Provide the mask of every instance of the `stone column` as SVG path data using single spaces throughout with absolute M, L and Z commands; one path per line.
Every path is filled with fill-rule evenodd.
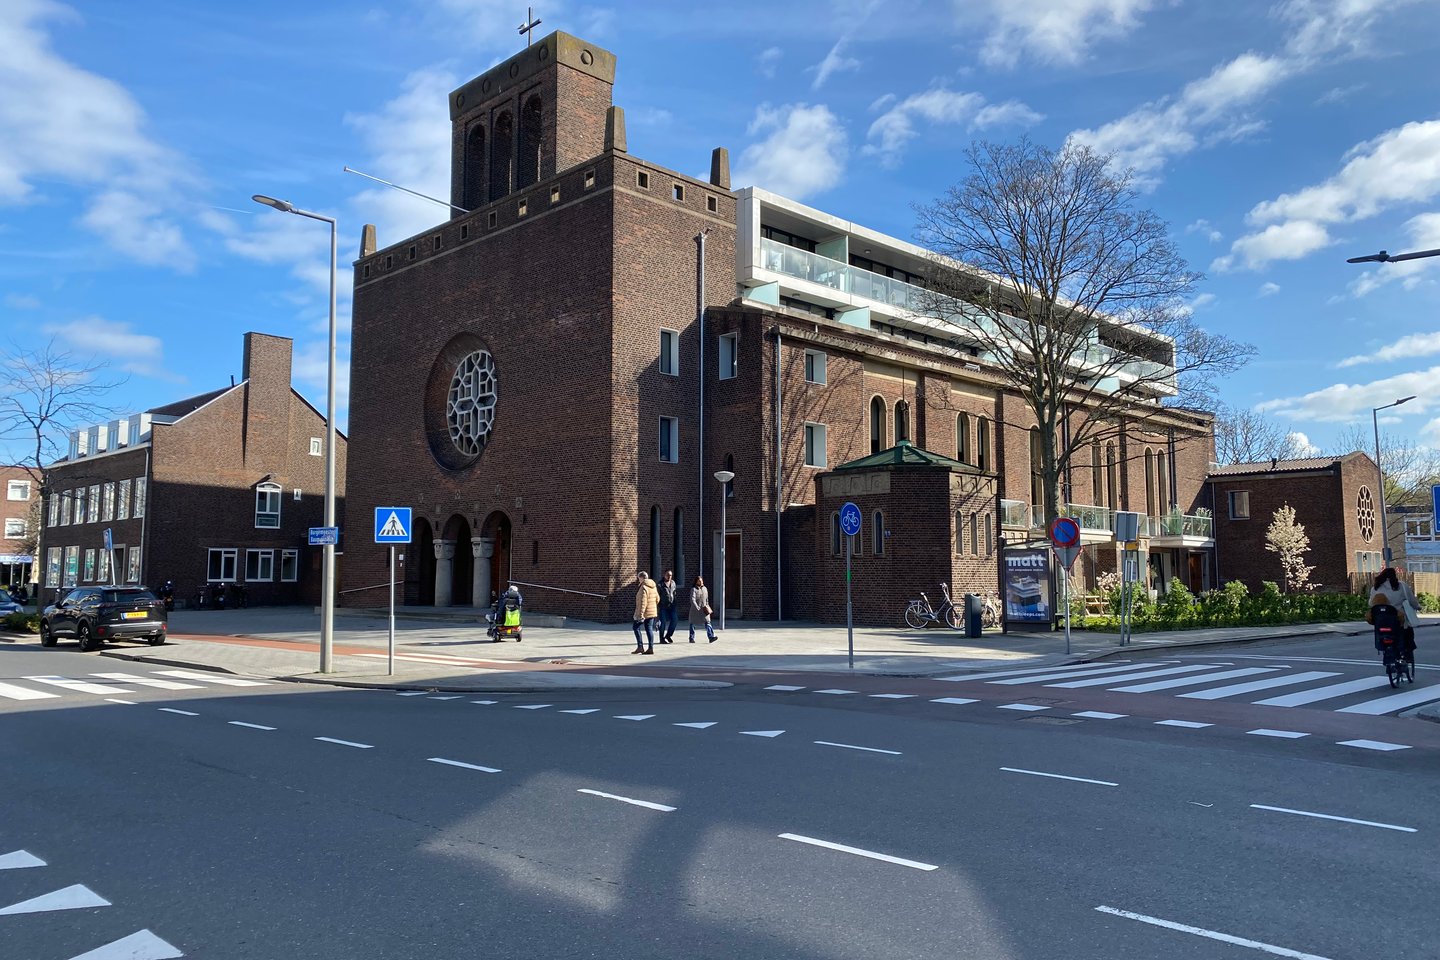
M 494 552 L 494 538 L 472 537 L 470 544 L 474 561 L 472 579 L 472 604 L 475 608 L 488 610 L 490 606 L 491 580 L 491 562 Z
M 432 543 L 435 560 L 435 607 L 447 607 L 451 605 L 453 593 L 452 587 L 453 567 L 453 560 L 455 552 L 455 541 L 437 540 Z

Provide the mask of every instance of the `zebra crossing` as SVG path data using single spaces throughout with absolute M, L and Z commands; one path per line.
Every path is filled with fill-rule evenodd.
M 1208 659 L 1198 663 L 1186 663 L 1178 659 L 1120 663 L 1109 662 L 970 673 L 934 678 L 944 682 L 972 683 L 1003 688 L 1033 687 L 1046 690 L 1093 690 L 1121 694 L 1163 694 L 1191 700 L 1242 702 L 1280 708 L 1309 707 L 1347 714 L 1383 716 L 1440 701 L 1440 676 L 1422 670 L 1416 684 L 1391 691 L 1386 677 L 1364 661 L 1338 661 L 1356 664 L 1348 669 L 1306 669 L 1312 664 L 1233 657 Z
M 0 699 L 15 701 L 39 701 L 57 699 L 76 694 L 104 698 L 155 691 L 211 690 L 222 687 L 251 687 L 268 686 L 268 682 L 194 670 L 172 669 L 144 673 L 104 672 L 88 673 L 80 676 L 32 675 L 0 679 Z

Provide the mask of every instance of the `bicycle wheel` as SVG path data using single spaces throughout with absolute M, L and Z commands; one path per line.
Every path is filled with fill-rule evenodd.
M 1415 665 L 1413 659 L 1407 659 L 1405 662 L 1406 678 L 1412 685 L 1415 681 Z
M 1386 673 L 1390 687 L 1394 688 L 1398 687 L 1404 670 L 1403 663 L 1392 657 L 1387 659 L 1385 666 Z
M 928 618 L 921 604 L 917 601 L 912 601 L 905 611 L 904 616 L 905 622 L 912 628 L 918 629 L 924 626 Z
M 946 608 L 944 612 L 944 619 L 950 628 L 958 630 L 962 628 L 962 617 L 954 605 L 950 604 Z

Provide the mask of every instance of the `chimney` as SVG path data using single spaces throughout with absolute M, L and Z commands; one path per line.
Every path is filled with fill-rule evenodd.
M 244 461 L 246 469 L 257 474 L 269 472 L 279 475 L 285 474 L 289 457 L 292 357 L 293 341 L 288 338 L 248 331 L 245 335 L 242 373 L 245 383 Z
M 730 169 L 728 149 L 724 147 L 716 147 L 712 153 L 710 179 L 711 184 L 726 190 L 730 189 Z

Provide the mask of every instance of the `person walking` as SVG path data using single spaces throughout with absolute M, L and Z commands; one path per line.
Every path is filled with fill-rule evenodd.
M 688 621 L 689 625 L 689 642 L 694 644 L 696 627 L 703 624 L 708 637 L 708 642 L 713 643 L 717 640 L 711 621 L 711 615 L 712 611 L 709 603 L 708 589 L 704 585 L 703 577 L 696 575 L 690 592 Z
M 637 589 L 632 627 L 635 635 L 636 647 L 631 653 L 654 655 L 654 626 L 658 611 L 659 597 L 656 583 L 650 579 L 645 571 L 640 571 L 637 577 Z M 648 646 L 642 644 L 640 629 L 643 625 Z
M 677 597 L 678 585 L 675 581 L 673 571 L 666 570 L 658 587 L 659 597 L 657 630 L 661 644 L 672 644 L 678 618 Z

